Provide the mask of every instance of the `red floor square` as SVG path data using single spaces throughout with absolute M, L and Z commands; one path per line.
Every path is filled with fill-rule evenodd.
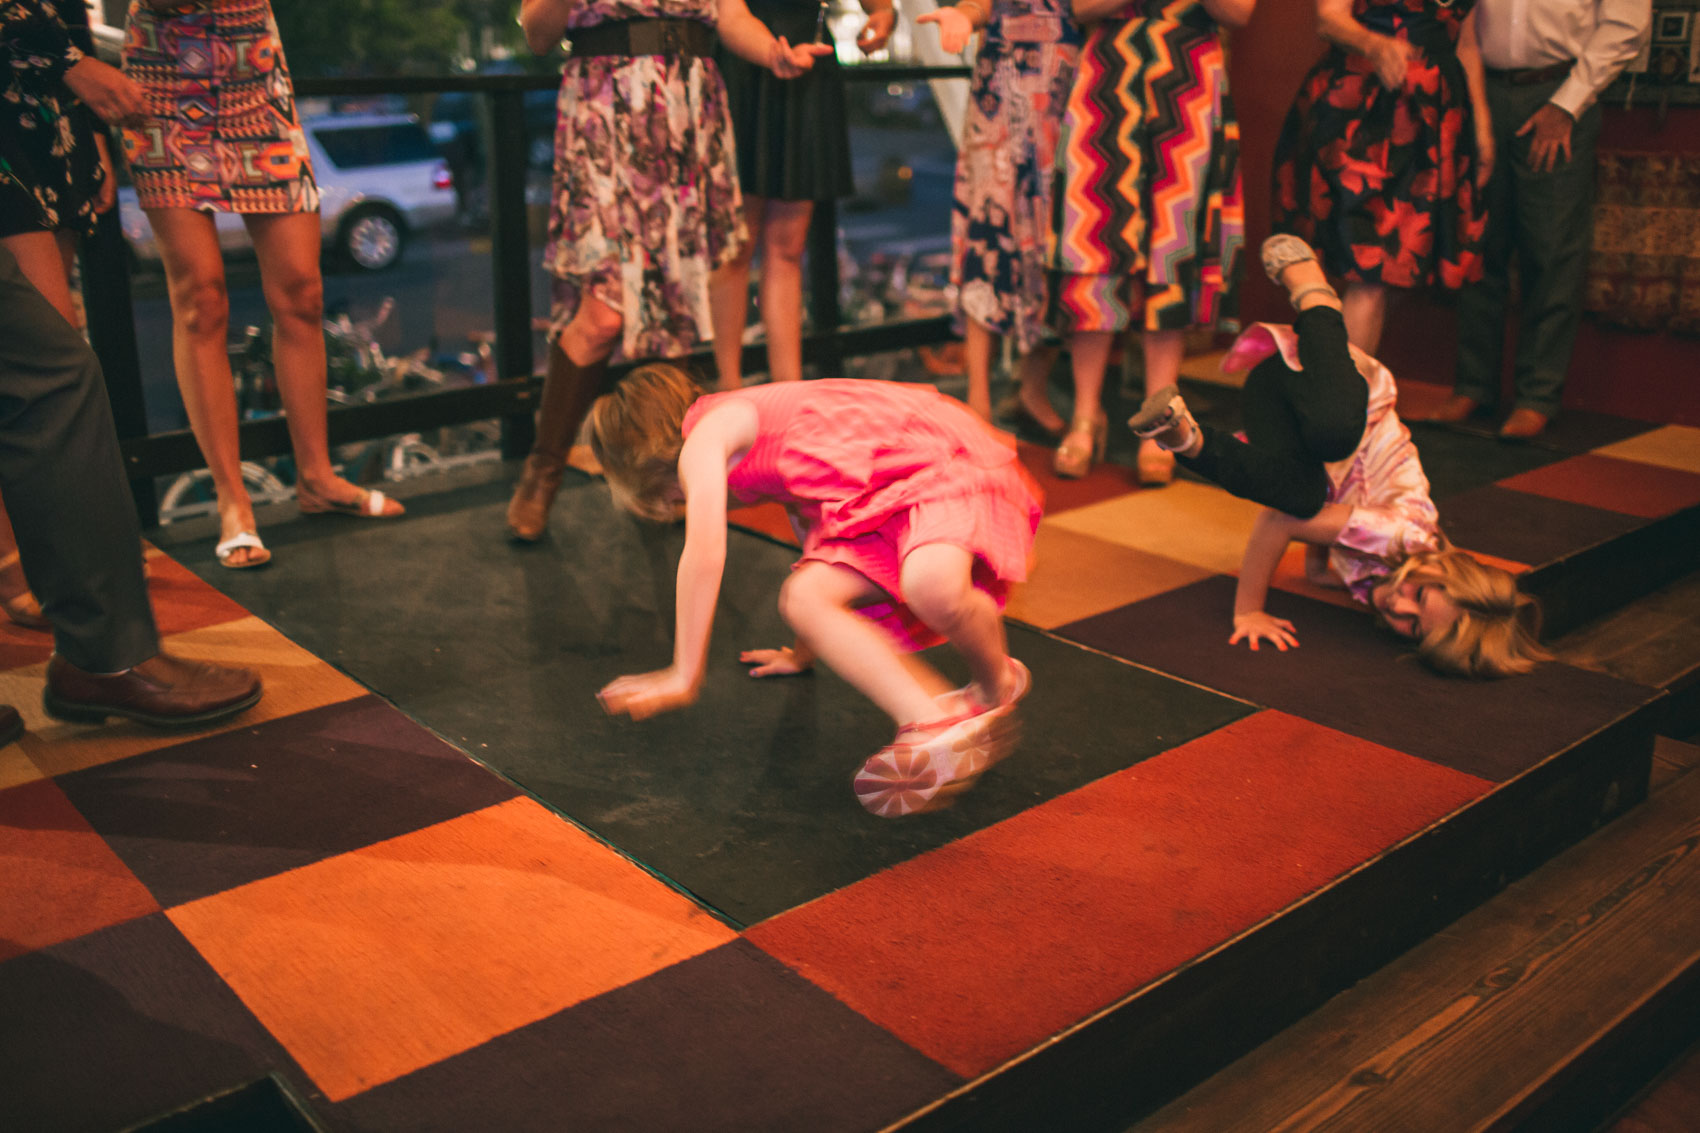
M 1649 519 L 1660 518 L 1700 503 L 1700 474 L 1668 467 L 1587 453 L 1501 480 L 1500 487 Z
M 0 960 L 63 942 L 156 911 L 159 907 L 148 890 L 127 868 L 51 780 L 41 780 L 0 791 Z
M 1486 781 L 1277 712 L 1267 710 L 747 930 L 747 938 L 935 1060 L 968 1078 L 984 1073 L 1249 928 L 1490 789 Z

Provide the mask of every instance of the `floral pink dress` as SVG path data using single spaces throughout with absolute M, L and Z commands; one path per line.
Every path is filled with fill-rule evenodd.
M 927 386 L 864 380 L 824 380 L 771 384 L 704 396 L 694 404 L 683 422 L 686 436 L 704 413 L 732 398 L 754 405 L 760 426 L 757 440 L 728 475 L 728 492 L 743 506 L 772 500 L 790 508 L 806 530 L 800 562 L 828 562 L 853 568 L 895 599 L 860 610 L 886 628 L 905 649 L 922 649 L 943 640 L 919 623 L 901 602 L 900 566 L 911 549 L 936 542 L 960 546 L 975 554 L 974 583 L 1003 607 L 1010 584 L 1025 580 L 1042 509 L 1039 490 L 1017 460 L 1015 450 L 960 403 Z
M 1343 460 L 1325 465 L 1330 484 L 1327 502 L 1351 506 L 1349 518 L 1329 551 L 1329 567 L 1340 577 L 1355 600 L 1367 604 L 1375 584 L 1412 553 L 1439 549 L 1441 543 L 1438 514 L 1411 435 L 1396 413 L 1397 388 L 1392 374 L 1382 363 L 1353 346 L 1352 356 L 1370 389 L 1364 433 L 1355 451 Z M 1301 372 L 1297 336 L 1291 326 L 1260 323 L 1246 329 L 1221 363 L 1225 373 L 1247 369 L 1278 351 L 1288 368 Z
M 586 292 L 623 314 L 623 336 L 614 359 L 681 356 L 713 337 L 707 292 L 710 273 L 734 255 L 743 238 L 741 200 L 733 156 L 731 126 L 722 78 L 712 59 L 681 55 L 570 58 L 565 62 L 558 100 L 552 211 L 543 264 L 555 278 L 551 338 L 570 321 Z M 568 31 L 610 21 L 652 18 L 691 19 L 715 26 L 717 7 L 714 0 L 587 0 L 569 17 Z

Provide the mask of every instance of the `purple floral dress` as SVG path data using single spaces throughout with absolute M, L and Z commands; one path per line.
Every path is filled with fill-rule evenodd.
M 728 107 L 721 77 L 712 59 L 687 56 L 594 57 L 567 60 L 559 93 L 552 210 L 543 266 L 555 277 L 551 337 L 565 327 L 587 293 L 623 314 L 623 336 L 614 360 L 679 356 L 712 339 L 708 287 L 710 273 L 733 257 L 744 237 Z M 589 0 L 569 19 L 569 30 L 616 20 L 651 18 L 695 19 L 714 27 L 717 9 L 714 0 Z

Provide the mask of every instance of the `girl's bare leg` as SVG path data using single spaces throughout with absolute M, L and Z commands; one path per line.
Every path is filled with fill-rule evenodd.
M 904 560 L 900 576 L 904 602 L 923 623 L 944 637 L 965 657 L 982 704 L 998 705 L 1014 694 L 1015 678 L 1009 663 L 1004 625 L 994 599 L 972 584 L 973 554 L 960 546 L 938 543 L 914 548 Z
M 743 199 L 747 238 L 736 257 L 715 271 L 710 282 L 709 301 L 714 337 L 713 349 L 719 390 L 739 389 L 742 384 L 741 354 L 748 315 L 748 282 L 753 260 L 762 237 L 766 198 L 746 195 Z
M 178 384 L 193 432 L 214 484 L 220 521 L 220 541 L 228 540 L 239 532 L 256 530 L 251 501 L 241 476 L 237 407 L 227 348 L 228 304 L 223 261 L 212 216 L 195 209 L 147 209 L 148 219 L 156 235 L 167 282 L 173 321 L 173 355 Z M 263 561 L 267 553 L 251 548 L 238 548 L 231 554 L 230 565 L 239 566 Z
M 856 571 L 834 564 L 806 562 L 791 574 L 780 591 L 780 611 L 801 642 L 824 663 L 888 714 L 899 728 L 937 718 L 941 713 L 934 697 L 946 685 L 940 677 L 927 681 L 917 679 L 915 665 L 925 665 L 917 658 L 905 658 L 882 629 L 853 609 L 857 605 L 885 597 L 884 593 Z
M 762 232 L 762 273 L 760 283 L 761 315 L 766 338 L 770 381 L 799 380 L 802 376 L 802 266 L 814 202 L 771 199 L 766 202 L 766 217 Z
M 1348 283 L 1342 306 L 1349 342 L 1373 356 L 1377 351 L 1384 327 L 1388 298 L 1387 287 L 1380 285 Z

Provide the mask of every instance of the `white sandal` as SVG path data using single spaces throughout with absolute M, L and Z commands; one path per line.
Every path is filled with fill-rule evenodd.
M 1169 385 L 1159 389 L 1146 398 L 1139 412 L 1129 419 L 1128 424 L 1131 431 L 1143 440 L 1150 440 L 1168 452 L 1184 452 L 1192 446 L 1198 433 L 1198 426 L 1175 385 Z M 1158 435 L 1183 424 L 1187 427 L 1184 439 L 1179 444 L 1169 444 L 1160 439 Z
M 231 570 L 251 569 L 266 565 L 271 559 L 271 555 L 255 531 L 239 531 L 236 535 L 215 545 L 215 555 L 220 565 Z M 232 562 L 235 551 L 246 549 L 258 552 L 258 556 L 251 556 L 244 562 Z

